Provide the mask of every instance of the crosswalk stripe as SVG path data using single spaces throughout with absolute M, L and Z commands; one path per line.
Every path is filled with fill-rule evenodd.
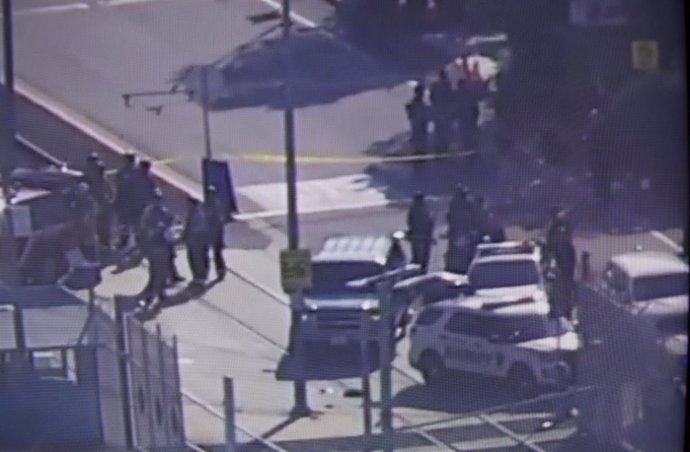
M 370 176 L 363 174 L 352 175 L 323 179 L 302 181 L 297 183 L 297 189 L 298 209 L 299 213 L 314 213 L 385 206 L 395 201 L 388 198 L 384 190 L 385 186 L 375 183 Z M 262 208 L 264 216 L 276 216 L 286 211 L 286 185 L 282 183 L 269 183 L 241 187 L 237 189 L 238 194 L 248 199 Z

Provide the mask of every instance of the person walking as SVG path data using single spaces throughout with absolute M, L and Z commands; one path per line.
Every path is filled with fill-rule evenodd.
M 96 204 L 97 212 L 96 211 L 97 234 L 101 247 L 110 250 L 111 246 L 112 205 L 115 195 L 110 184 L 106 179 L 105 174 L 105 166 L 102 161 L 97 160 L 89 163 L 85 175 L 85 179 L 89 186 L 90 192 Z
M 213 261 L 216 273 L 217 280 L 220 281 L 224 280 L 227 268 L 223 253 L 225 247 L 224 236 L 224 231 L 223 210 L 215 186 L 210 186 L 207 191 L 208 199 L 204 205 L 204 209 L 207 223 L 209 243 L 212 253 Z
M 184 239 L 186 246 L 189 265 L 192 272 L 193 278 L 192 284 L 199 286 L 205 284 L 208 276 L 208 264 L 209 227 L 204 207 L 199 200 L 189 197 L 189 207 L 185 226 Z
M 410 241 L 412 250 L 412 263 L 420 265 L 423 271 L 427 271 L 430 258 L 431 247 L 433 242 L 434 221 L 427 206 L 424 194 L 418 191 L 414 196 L 412 204 L 408 212 L 407 220 L 408 230 L 408 237 Z
M 410 125 L 411 133 L 410 142 L 414 153 L 418 155 L 423 155 L 427 153 L 428 137 L 429 110 L 424 100 L 425 88 L 421 82 L 415 86 L 412 100 L 405 105 L 406 114 Z

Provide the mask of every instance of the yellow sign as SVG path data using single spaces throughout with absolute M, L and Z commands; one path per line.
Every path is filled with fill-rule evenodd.
M 311 253 L 309 249 L 302 249 L 298 250 L 281 250 L 280 255 L 280 264 L 281 282 L 283 289 L 286 293 L 293 293 L 311 288 L 312 282 Z
M 655 41 L 634 41 L 632 44 L 632 62 L 633 68 L 640 70 L 651 71 L 657 70 L 659 65 L 659 54 L 658 43 Z

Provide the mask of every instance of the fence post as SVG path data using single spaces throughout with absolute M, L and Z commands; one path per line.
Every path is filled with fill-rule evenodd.
M 224 395 L 225 427 L 225 437 L 226 439 L 225 452 L 236 452 L 235 419 L 235 407 L 234 394 L 233 381 L 232 377 L 224 377 L 223 380 Z
M 165 345 L 160 324 L 156 324 L 156 329 L 157 347 L 159 367 L 159 376 L 162 394 L 161 394 L 163 409 L 163 417 L 164 421 L 169 416 L 167 390 L 167 379 L 165 373 Z M 165 440 L 166 447 L 167 446 L 171 445 L 170 434 L 170 422 L 164 422 Z
M 125 301 L 123 297 L 116 295 L 114 299 L 116 330 L 116 345 L 120 385 L 123 409 L 125 433 L 125 440 L 126 446 L 130 449 L 134 447 L 134 433 L 131 406 L 129 378 L 128 375 L 128 357 L 125 321 L 125 307 L 122 305 Z
M 154 447 L 157 445 L 155 431 L 156 426 L 153 412 L 154 406 L 151 388 L 150 375 L 150 365 L 148 345 L 148 341 L 145 329 L 142 325 L 137 325 L 140 341 L 142 348 L 143 361 L 142 365 L 145 377 L 146 391 L 146 408 L 148 420 L 149 442 L 148 447 Z

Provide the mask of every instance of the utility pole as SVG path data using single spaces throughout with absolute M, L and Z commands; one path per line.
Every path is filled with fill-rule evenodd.
M 14 67 L 12 7 L 11 0 L 2 0 L 4 73 L 4 93 L 0 93 L 0 99 L 5 98 L 2 102 L 2 113 L 5 119 L 0 126 L 0 144 L 3 148 L 0 152 L 0 168 L 2 179 L 2 191 L 7 207 L 6 223 L 7 222 L 6 236 L 0 239 L 7 239 L 7 247 L 6 251 L 9 255 L 6 278 L 6 283 L 13 285 L 19 284 L 19 273 L 17 263 L 18 259 L 14 231 L 14 224 L 13 211 L 11 205 L 11 192 L 9 184 L 9 175 L 16 165 L 15 144 L 16 120 L 14 90 Z
M 210 136 L 209 114 L 208 109 L 208 66 L 204 64 L 201 68 L 201 95 L 203 131 L 204 138 L 205 154 L 207 159 L 211 161 L 212 155 Z
M 369 362 L 369 353 L 368 353 L 370 334 L 370 325 L 369 312 L 363 311 L 360 316 L 360 342 L 362 381 L 362 395 L 363 401 L 362 406 L 363 410 L 364 430 L 364 438 L 363 451 L 371 451 L 372 422 L 371 409 L 370 369 Z
M 283 41 L 285 54 L 286 76 L 284 87 L 284 130 L 286 161 L 287 209 L 288 249 L 294 251 L 299 249 L 299 233 L 297 205 L 295 146 L 295 127 L 291 80 L 292 76 L 291 33 L 291 5 L 290 0 L 282 0 L 282 19 Z M 301 292 L 290 293 L 291 317 L 289 352 L 299 357 L 303 352 L 302 347 L 295 344 L 301 309 L 303 304 L 303 296 Z M 307 402 L 306 381 L 298 376 L 294 382 L 294 404 L 290 414 L 294 417 L 304 417 L 312 414 Z M 295 359 L 299 363 L 303 363 L 302 359 Z

